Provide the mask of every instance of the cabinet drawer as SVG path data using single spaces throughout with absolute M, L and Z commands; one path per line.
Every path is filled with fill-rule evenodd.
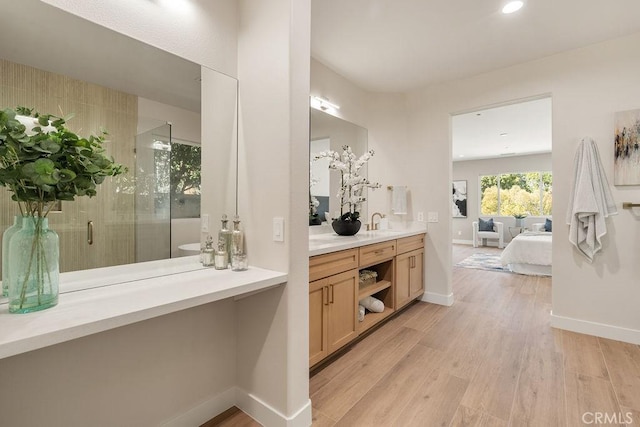
M 358 249 L 351 249 L 349 250 L 342 251 L 311 257 L 309 260 L 309 281 L 313 281 L 349 270 L 358 268 L 359 263 L 358 254 Z
M 392 241 L 383 242 L 376 244 L 365 246 L 359 248 L 360 262 L 360 266 L 366 266 L 380 262 L 392 258 L 396 255 L 396 240 L 390 240 Z
M 400 254 L 408 252 L 413 250 L 420 249 L 424 248 L 425 238 L 425 234 L 421 234 L 419 235 L 402 238 L 397 240 L 397 253 Z

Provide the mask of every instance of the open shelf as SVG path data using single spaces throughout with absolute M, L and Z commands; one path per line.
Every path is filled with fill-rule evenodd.
M 391 287 L 391 282 L 387 280 L 382 280 L 369 285 L 359 288 L 359 301 L 366 297 L 370 296 L 387 288 Z
M 364 320 L 361 322 L 359 322 L 359 332 L 365 331 L 381 321 L 391 315 L 395 311 L 390 307 L 385 307 L 384 311 L 380 313 L 369 312 L 364 316 Z

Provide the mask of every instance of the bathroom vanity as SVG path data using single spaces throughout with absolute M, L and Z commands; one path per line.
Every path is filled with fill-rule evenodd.
M 354 236 L 345 237 L 327 233 L 309 236 L 309 367 L 314 366 L 382 321 L 408 305 L 411 301 L 420 297 L 424 292 L 424 258 L 426 229 L 420 228 L 402 231 L 381 231 L 361 232 Z M 384 303 L 383 312 L 367 312 L 361 322 L 358 318 L 359 301 L 371 295 Z M 359 284 L 360 272 L 365 269 L 377 273 L 375 282 L 368 284 Z

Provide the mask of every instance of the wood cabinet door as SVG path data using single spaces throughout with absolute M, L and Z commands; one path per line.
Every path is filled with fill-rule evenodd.
M 410 253 L 407 253 L 396 256 L 395 295 L 395 309 L 398 309 L 405 305 L 410 299 L 411 261 L 412 263 L 411 255 Z
M 327 332 L 327 321 L 329 299 L 328 298 L 328 279 L 323 279 L 309 283 L 309 366 L 312 366 L 320 361 L 328 355 Z
M 358 286 L 358 270 L 356 269 L 332 276 L 328 278 L 328 296 L 329 300 L 328 311 L 328 340 L 329 354 L 338 349 L 357 337 L 357 308 L 358 302 L 357 298 Z
M 413 257 L 412 266 L 410 270 L 410 275 L 409 288 L 410 298 L 412 299 L 416 298 L 424 293 L 424 250 L 412 251 L 411 256 Z

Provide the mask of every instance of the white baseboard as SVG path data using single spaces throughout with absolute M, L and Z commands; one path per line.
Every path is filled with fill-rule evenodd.
M 425 292 L 420 300 L 423 301 L 428 302 L 440 305 L 448 306 L 452 306 L 454 302 L 454 298 L 453 293 L 446 295 L 435 293 L 429 292 Z
M 308 427 L 312 424 L 311 401 L 309 400 L 294 414 L 288 417 L 258 398 L 237 387 L 233 387 L 203 402 L 186 412 L 164 423 L 162 427 L 172 427 L 195 426 L 201 425 L 233 406 L 237 407 L 263 425 L 278 427 Z
M 266 426 L 283 427 L 309 427 L 312 423 L 311 402 L 310 398 L 297 412 L 288 417 L 257 397 L 239 388 L 236 388 L 236 406 L 249 415 L 261 424 Z
M 594 322 L 561 316 L 555 315 L 551 313 L 551 326 L 555 328 L 591 335 L 614 340 L 621 341 L 633 344 L 640 345 L 640 330 L 631 329 Z
M 164 427 L 198 426 L 203 424 L 236 404 L 236 387 L 232 387 L 227 390 L 199 404 L 195 407 L 163 424 Z
M 456 244 L 473 245 L 473 241 L 471 240 L 466 240 L 454 239 L 453 238 L 452 243 Z

